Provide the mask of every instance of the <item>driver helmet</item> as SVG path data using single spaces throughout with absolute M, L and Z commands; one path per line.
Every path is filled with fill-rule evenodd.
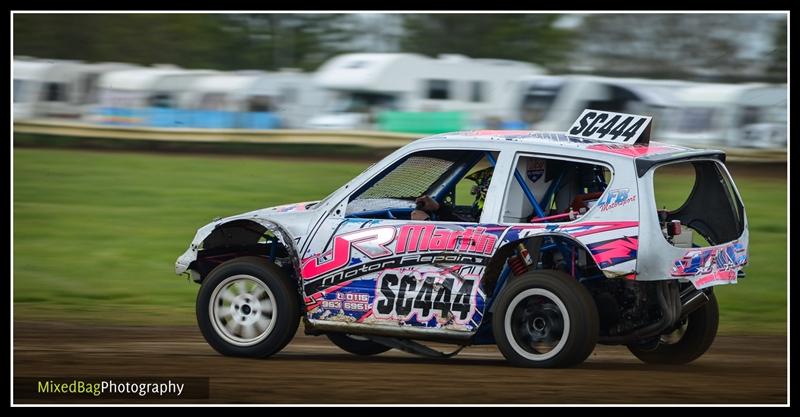
M 472 207 L 474 214 L 479 215 L 483 208 L 491 178 L 493 171 L 493 167 L 489 167 L 475 172 L 467 176 L 466 178 L 476 183 L 471 188 L 471 194 L 475 196 L 475 200 Z

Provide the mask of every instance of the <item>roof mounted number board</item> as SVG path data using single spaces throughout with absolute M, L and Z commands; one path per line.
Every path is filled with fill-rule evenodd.
M 569 135 L 600 141 L 629 145 L 649 143 L 652 117 L 596 110 L 585 109 L 568 130 Z

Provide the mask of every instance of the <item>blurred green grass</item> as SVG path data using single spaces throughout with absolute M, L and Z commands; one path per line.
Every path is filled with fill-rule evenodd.
M 367 162 L 329 162 L 276 159 L 124 153 L 19 148 L 14 150 L 14 267 L 14 318 L 137 324 L 193 324 L 197 285 L 173 274 L 174 261 L 190 242 L 195 230 L 217 216 L 225 216 L 278 204 L 321 199 L 367 167 Z M 786 179 L 737 177 L 737 184 L 745 200 L 751 229 L 751 265 L 747 270 L 748 276 L 738 285 L 718 288 L 722 317 L 722 332 L 786 333 Z M 668 175 L 658 178 L 666 196 L 679 195 Z

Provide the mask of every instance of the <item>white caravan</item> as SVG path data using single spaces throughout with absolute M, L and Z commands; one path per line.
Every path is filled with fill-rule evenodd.
M 757 83 L 745 84 L 704 84 L 682 91 L 678 94 L 683 106 L 677 120 L 663 136 L 662 140 L 673 143 L 695 146 L 715 145 L 734 147 L 787 148 L 787 86 Z
M 98 99 L 98 81 L 101 75 L 111 71 L 136 67 L 132 64 L 116 63 L 102 63 L 90 64 L 77 61 L 49 60 L 30 58 L 14 59 L 14 119 L 61 117 L 77 118 L 85 114 Z
M 187 109 L 218 110 L 233 112 L 273 112 L 279 115 L 282 128 L 301 128 L 309 118 L 321 110 L 323 101 L 323 91 L 312 84 L 310 75 L 295 70 L 282 70 L 278 72 L 242 71 L 204 76 L 196 79 L 189 87 Z
M 153 79 L 148 99 L 150 107 L 167 108 L 183 108 L 187 106 L 191 93 L 191 86 L 199 79 L 212 75 L 221 74 L 221 72 L 212 70 L 181 70 L 183 71 L 164 74 L 154 79 Z
M 149 106 L 149 99 L 153 92 L 156 81 L 167 75 L 180 74 L 187 70 L 175 68 L 143 68 L 110 72 L 102 76 L 99 81 L 100 98 L 99 105 L 106 107 L 116 107 L 141 108 Z
M 575 75 L 541 76 L 523 78 L 519 82 L 517 104 L 517 117 L 525 127 L 540 130 L 562 130 L 568 128 L 584 109 L 591 109 L 652 116 L 654 121 L 652 129 L 655 136 L 674 121 L 679 107 L 679 101 L 675 93 L 696 84 L 690 82 L 671 80 L 655 80 Z
M 514 61 L 491 59 L 473 59 L 459 55 L 442 55 L 436 59 L 417 54 L 397 53 L 353 53 L 334 57 L 319 68 L 314 79 L 318 86 L 334 93 L 334 98 L 328 105 L 325 113 L 312 118 L 308 127 L 328 129 L 353 129 L 374 128 L 377 114 L 385 110 L 412 112 L 465 112 L 470 116 L 471 122 L 480 125 L 489 120 L 506 119 L 513 110 L 512 94 L 514 90 L 514 80 L 526 75 L 543 74 L 544 70 L 536 65 Z
M 13 110 L 15 120 L 22 119 L 57 117 L 78 117 L 81 110 L 74 105 L 77 93 L 76 81 L 80 65 L 78 61 L 44 60 L 29 58 L 16 58 L 13 63 Z
M 110 62 L 106 63 L 81 64 L 78 70 L 76 98 L 75 104 L 80 107 L 81 115 L 85 117 L 91 114 L 94 108 L 98 105 L 100 100 L 99 85 L 100 78 L 107 73 L 129 69 L 138 68 L 135 64 Z
M 13 120 L 35 118 L 38 103 L 46 89 L 44 79 L 48 73 L 51 65 L 44 62 L 40 62 L 14 59 L 13 66 Z
M 74 104 L 77 98 L 77 80 L 81 63 L 74 61 L 27 59 L 14 59 L 13 66 L 13 86 L 14 120 L 37 118 L 63 117 L 74 118 L 80 117 L 81 109 Z
M 101 76 L 98 82 L 100 99 L 93 118 L 98 121 L 109 122 L 118 122 L 128 124 L 138 124 L 145 123 L 143 110 L 151 108 L 174 108 L 182 106 L 186 100 L 186 91 L 188 87 L 196 78 L 215 73 L 209 70 L 191 70 L 183 69 L 173 66 L 159 66 L 109 72 Z

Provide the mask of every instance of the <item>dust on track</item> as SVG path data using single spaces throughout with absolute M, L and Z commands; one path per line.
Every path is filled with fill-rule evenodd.
M 622 346 L 599 346 L 584 364 L 570 369 L 526 369 L 509 366 L 494 346 L 469 347 L 454 358 L 438 360 L 421 358 L 394 350 L 374 357 L 358 357 L 339 350 L 324 337 L 304 336 L 301 328 L 292 343 L 272 358 L 259 360 L 224 357 L 212 350 L 195 327 L 103 326 L 32 321 L 14 321 L 14 377 L 160 377 L 209 376 L 211 397 L 207 400 L 168 400 L 162 402 L 261 403 L 345 403 L 368 404 L 417 403 L 741 403 L 787 403 L 787 356 L 785 336 L 718 336 L 708 354 L 686 366 L 659 366 L 642 364 Z M 16 398 L 15 403 L 54 402 Z M 92 398 L 79 402 L 96 403 L 105 400 Z

